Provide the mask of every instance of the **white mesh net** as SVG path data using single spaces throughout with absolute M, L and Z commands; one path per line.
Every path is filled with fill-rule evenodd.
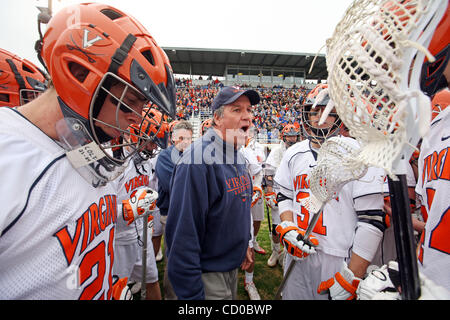
M 367 172 L 367 167 L 356 160 L 360 151 L 359 147 L 355 144 L 349 144 L 355 140 L 341 137 L 333 137 L 326 140 L 318 151 L 317 164 L 308 175 L 310 190 L 310 197 L 303 199 L 302 205 L 311 212 L 318 212 L 326 202 L 336 197 L 339 190 L 347 183 L 360 178 Z
M 347 126 L 351 135 L 359 141 L 362 147 L 357 159 L 366 165 L 384 168 L 390 176 L 395 178 L 396 165 L 402 158 L 409 159 L 416 145 L 428 129 L 430 120 L 430 101 L 420 90 L 419 82 L 421 66 L 426 54 L 429 59 L 434 59 L 424 47 L 428 45 L 436 26 L 443 14 L 448 0 L 397 0 L 393 1 L 357 0 L 348 8 L 344 17 L 338 24 L 331 39 L 327 39 L 327 59 L 329 94 L 343 123 Z

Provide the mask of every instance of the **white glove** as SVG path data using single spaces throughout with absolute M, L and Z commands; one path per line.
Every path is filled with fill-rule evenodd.
M 395 261 L 390 261 L 389 265 L 384 265 L 380 268 L 373 270 L 365 279 L 361 281 L 356 292 L 359 300 L 400 300 L 400 295 L 392 282 L 389 275 L 388 268 L 398 271 L 398 265 L 391 264 Z
M 284 246 L 289 254 L 296 260 L 301 260 L 305 259 L 308 255 L 316 253 L 315 247 L 318 246 L 319 243 L 317 239 L 314 235 L 310 235 L 306 242 L 304 236 L 305 232 L 299 229 L 293 222 L 289 221 L 284 221 L 277 225 L 276 230 L 280 237 L 280 241 Z
M 347 264 L 343 260 L 343 264 L 341 270 L 334 275 L 334 277 L 320 283 L 320 284 L 317 290 L 318 294 L 329 294 L 331 300 L 352 300 L 356 298 L 356 291 L 358 286 L 361 279 L 355 276 L 352 271 L 348 268 Z
M 256 186 L 254 186 L 253 189 L 252 201 L 251 206 L 252 207 L 260 200 L 263 194 L 262 189 L 260 187 Z
M 371 272 L 367 278 L 360 283 L 357 293 L 360 300 L 401 300 L 401 295 L 395 289 L 389 275 L 389 269 L 397 273 L 399 269 L 397 261 L 390 261 L 387 265 L 383 265 L 382 267 Z M 420 285 L 421 295 L 418 300 L 450 300 L 450 292 L 444 288 L 435 284 L 432 280 L 428 279 L 422 272 L 419 272 Z
M 150 188 L 147 187 L 136 190 L 129 199 L 122 201 L 122 209 L 124 220 L 128 222 L 128 225 L 132 223 L 136 219 L 142 216 L 148 212 L 154 210 L 156 206 L 156 201 L 158 197 L 158 193 Z
M 272 192 L 269 192 L 265 194 L 265 199 L 268 206 L 272 209 L 273 209 L 278 206 L 276 198 L 276 193 Z

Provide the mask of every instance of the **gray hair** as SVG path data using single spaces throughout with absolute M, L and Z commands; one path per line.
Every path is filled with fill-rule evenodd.
M 224 113 L 225 106 L 223 104 L 222 106 L 218 108 L 214 111 L 214 115 L 217 115 L 218 118 L 222 118 Z M 214 120 L 214 118 L 213 116 L 212 122 L 212 126 L 216 127 L 217 125 Z
M 189 122 L 185 120 L 180 120 L 180 122 L 175 125 L 172 130 L 172 133 L 176 131 L 177 130 L 184 129 L 190 131 L 192 134 L 193 132 L 193 128 L 190 122 Z

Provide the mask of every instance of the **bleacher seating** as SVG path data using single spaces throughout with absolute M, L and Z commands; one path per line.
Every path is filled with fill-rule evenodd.
M 285 88 L 281 87 L 267 88 L 258 87 L 254 88 L 244 84 L 244 88 L 251 88 L 259 92 L 261 97 L 261 101 L 255 109 L 253 123 L 258 131 L 257 138 L 259 142 L 266 144 L 279 143 L 279 134 L 285 125 L 290 124 L 300 125 L 300 107 L 310 88 L 309 84 L 299 88 Z M 197 81 L 181 81 L 177 79 L 177 118 L 189 120 L 193 126 L 194 130 L 194 138 L 198 138 L 201 124 L 205 120 L 212 117 L 212 113 L 210 107 L 211 103 L 223 84 L 210 82 L 205 84 L 203 79 L 202 85 L 194 85 Z

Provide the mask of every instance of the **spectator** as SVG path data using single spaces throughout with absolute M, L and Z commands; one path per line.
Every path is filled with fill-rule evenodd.
M 238 150 L 245 142 L 245 133 L 250 126 L 252 118 L 252 106 L 258 103 L 260 99 L 258 93 L 253 90 L 242 91 L 232 87 L 225 87 L 215 98 L 212 108 L 214 112 L 213 129 L 209 130 L 189 148 L 175 168 L 171 184 L 171 193 L 178 197 L 171 197 L 166 228 L 166 240 L 168 251 L 168 265 L 169 279 L 179 299 L 237 299 L 237 276 L 239 265 L 244 271 L 253 265 L 253 250 L 248 246 L 251 235 L 251 223 L 250 206 L 252 195 L 252 187 L 243 156 Z M 231 181 L 240 184 L 233 187 Z M 202 156 L 197 160 L 197 152 Z
M 192 125 L 186 121 L 179 121 L 173 128 L 172 132 L 170 133 L 172 146 L 162 151 L 159 155 L 156 163 L 155 172 L 158 179 L 158 195 L 157 206 L 160 210 L 160 221 L 164 233 L 170 201 L 170 187 L 169 183 L 171 179 L 174 167 L 184 151 L 191 144 L 193 131 Z M 167 274 L 167 260 L 165 266 L 163 285 L 166 300 L 172 300 L 177 298 L 168 279 Z

